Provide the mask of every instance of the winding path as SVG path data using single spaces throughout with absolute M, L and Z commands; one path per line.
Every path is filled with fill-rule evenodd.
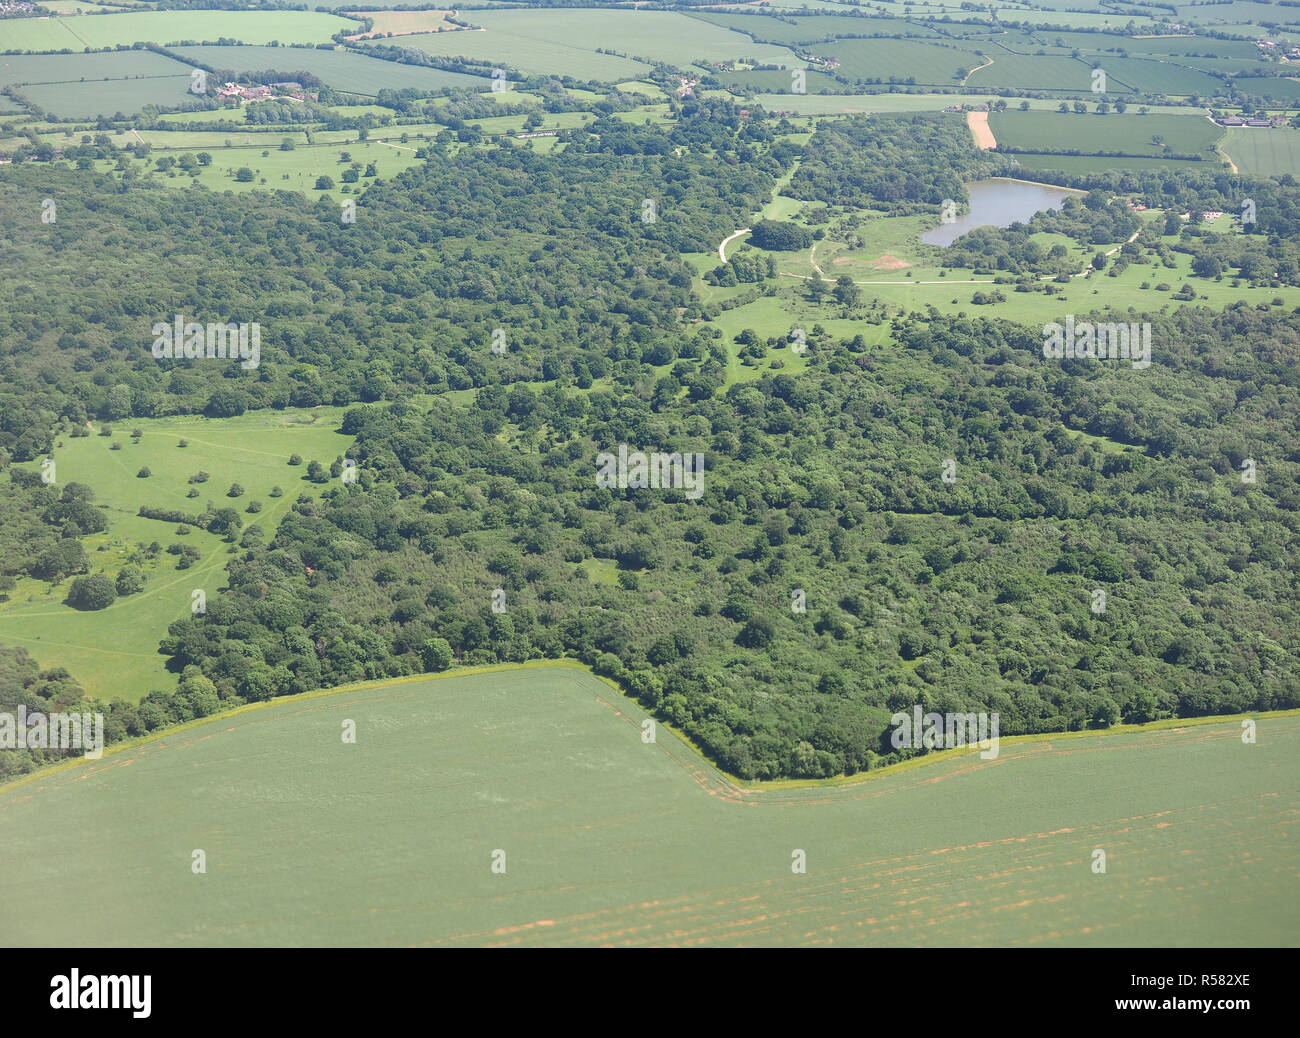
M 718 253 L 722 262 L 726 263 L 727 259 L 725 252 L 725 247 L 731 242 L 742 235 L 750 233 L 751 229 L 747 228 L 735 231 L 721 242 L 718 247 Z

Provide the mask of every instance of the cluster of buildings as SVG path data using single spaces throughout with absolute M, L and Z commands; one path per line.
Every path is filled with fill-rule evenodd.
M 24 0 L 0 0 L 0 14 L 29 13 L 35 11 L 35 4 Z
M 1266 119 L 1235 116 L 1224 117 L 1215 120 L 1219 125 L 1227 127 L 1254 127 L 1267 128 L 1284 126 L 1287 120 L 1285 116 L 1277 115 Z
M 1270 40 L 1259 40 L 1255 42 L 1262 55 L 1271 57 L 1280 54 L 1289 60 L 1300 59 L 1300 47 L 1280 45 Z
M 237 99 L 242 103 L 250 101 L 262 101 L 277 97 L 282 97 L 297 101 L 316 100 L 318 94 L 306 91 L 302 85 L 296 82 L 244 85 L 229 82 L 224 84 L 217 94 L 219 99 Z

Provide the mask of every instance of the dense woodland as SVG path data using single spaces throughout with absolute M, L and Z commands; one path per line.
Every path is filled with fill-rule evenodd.
M 707 253 L 759 208 L 802 151 L 775 140 L 779 124 L 711 103 L 690 105 L 668 130 L 602 119 L 564 151 L 543 158 L 516 147 L 430 151 L 425 164 L 367 191 L 354 226 L 296 196 L 180 194 L 25 162 L 0 182 L 0 223 L 18 255 L 0 331 L 0 447 L 17 463 L 40 457 L 55 432 L 97 419 L 343 403 L 360 481 L 303 497 L 266 542 L 230 528 L 229 589 L 209 600 L 207 614 L 177 620 L 161 643 L 180 684 L 109 711 L 110 740 L 233 705 L 366 678 L 444 670 L 456 664 L 570 655 L 588 662 L 742 778 L 830 776 L 897 759 L 884 736 L 890 712 L 903 707 L 999 711 L 1004 735 L 1300 704 L 1297 597 L 1300 521 L 1300 315 L 1241 307 L 1111 315 L 1153 324 L 1150 369 L 1043 360 L 1041 331 L 999 319 L 892 314 L 886 346 L 811 332 L 805 372 L 726 386 L 727 349 L 696 296 L 681 252 Z M 830 147 L 806 147 L 791 191 L 829 204 L 888 213 L 932 212 L 1002 160 L 958 147 L 959 118 L 840 120 L 824 129 Z M 149 325 L 174 313 L 264 324 L 261 367 L 153 359 Z M 705 493 L 597 489 L 595 456 L 618 447 L 705 454 Z M 1261 199 L 1259 250 L 1281 249 L 1295 185 L 1137 174 L 1133 190 L 1204 203 L 1248 190 Z M 10 469 L 21 517 L 41 543 L 87 533 L 95 508 L 78 490 L 42 488 Z M 1127 215 L 1103 200 L 1052 217 L 1072 236 L 1124 230 Z M 5 665 L 6 695 L 74 694 L 16 654 Z M 39 224 L 40 199 L 61 198 L 57 226 Z M 852 162 L 854 148 L 889 149 L 876 163 Z M 1189 232 L 1186 248 L 1236 248 Z M 787 345 L 759 341 L 746 347 L 776 359 Z M 1247 485 L 1238 470 L 1249 457 L 1261 476 Z M 492 353 L 493 329 L 506 329 L 506 353 Z M 1105 613 L 1090 608 L 1097 588 L 1108 593 Z

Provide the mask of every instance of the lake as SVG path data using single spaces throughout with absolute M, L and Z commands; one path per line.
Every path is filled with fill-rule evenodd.
M 921 234 L 921 240 L 927 244 L 947 246 L 963 234 L 979 226 L 1006 227 L 1016 222 L 1027 222 L 1037 211 L 1059 209 L 1064 199 L 1075 192 L 1056 187 L 1002 178 L 993 178 L 966 185 L 970 203 L 969 212 L 959 217 L 955 223 L 943 224 Z

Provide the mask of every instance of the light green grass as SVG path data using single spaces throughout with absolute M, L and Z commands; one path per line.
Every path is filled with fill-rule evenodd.
M 643 711 L 582 669 L 553 665 L 382 683 L 272 702 L 167 734 L 0 790 L 0 836 L 11 860 L 77 898 L 6 898 L 0 906 L 0 927 L 14 946 L 508 945 L 1275 946 L 1290 944 L 1300 920 L 1300 890 L 1286 833 L 1296 793 L 1300 721 L 1293 713 L 1258 718 L 1258 744 L 1244 745 L 1235 719 L 1003 742 L 994 761 L 960 751 L 849 783 L 747 788 L 728 781 L 663 724 L 651 744 L 641 741 Z M 1095 849 L 1107 852 L 1105 875 L 1091 871 Z M 344 721 L 356 722 L 356 744 L 341 742 Z M 806 855 L 806 874 L 791 872 L 793 851 Z M 190 869 L 196 848 L 207 856 L 203 875 Z M 497 850 L 505 852 L 505 874 L 490 869 Z
M 1287 127 L 1266 129 L 1258 128 L 1249 129 L 1231 128 L 1220 148 L 1236 163 L 1240 173 L 1263 176 L 1280 176 L 1287 173 L 1300 176 L 1300 130 Z
M 989 115 L 989 125 L 999 145 L 1017 151 L 1040 151 L 1074 149 L 1084 153 L 1119 151 L 1158 159 L 1168 153 L 1195 154 L 1215 158 L 1214 143 L 1223 136 L 1224 130 L 1203 115 L 1125 114 L 1110 113 L 1106 115 L 1031 111 L 1026 113 L 1014 109 Z M 1153 144 L 1152 136 L 1162 137 L 1162 145 Z
M 186 75 L 177 77 L 38 84 L 16 88 L 22 97 L 51 114 L 64 118 L 114 117 L 119 114 L 129 118 L 147 105 L 179 107 L 192 100 L 193 95 L 189 92 L 190 78 Z
M 176 535 L 176 524 L 137 516 L 141 504 L 196 513 L 211 499 L 216 507 L 237 507 L 246 526 L 257 524 L 272 538 L 277 524 L 302 491 L 315 496 L 321 488 L 304 480 L 307 462 L 314 459 L 327 466 L 351 444 L 351 438 L 337 434 L 342 410 L 322 407 L 309 411 L 260 412 L 223 420 L 198 418 L 132 419 L 113 424 L 113 437 L 74 438 L 64 435 L 54 453 L 59 483 L 78 482 L 93 487 L 96 503 L 109 509 L 110 529 L 85 540 L 92 571 L 116 576 L 133 548 L 157 540 L 164 548 L 173 542 L 192 543 L 204 556 L 189 569 L 176 570 L 177 557 L 163 553 L 146 573 L 146 588 L 98 612 L 80 612 L 62 604 L 71 580 L 50 589 L 46 582 L 21 577 L 9 603 L 0 604 L 0 641 L 25 647 L 42 666 L 64 666 L 97 698 L 137 700 L 153 689 L 173 688 L 176 676 L 167 673 L 156 647 L 168 624 L 188 613 L 193 588 L 203 588 L 211 601 L 225 582 L 225 567 L 230 558 L 225 540 L 197 528 L 185 535 Z M 186 498 L 189 477 L 201 469 L 212 474 L 195 499 Z M 243 497 L 230 500 L 225 493 L 237 481 L 247 490 Z M 264 510 L 254 515 L 243 512 L 251 500 L 261 501 Z M 301 454 L 305 464 L 293 468 L 286 463 L 291 452 Z M 145 433 L 138 444 L 129 437 L 134 427 Z M 275 484 L 285 492 L 278 500 L 268 495 Z M 142 480 L 136 473 L 147 465 L 153 474 Z

